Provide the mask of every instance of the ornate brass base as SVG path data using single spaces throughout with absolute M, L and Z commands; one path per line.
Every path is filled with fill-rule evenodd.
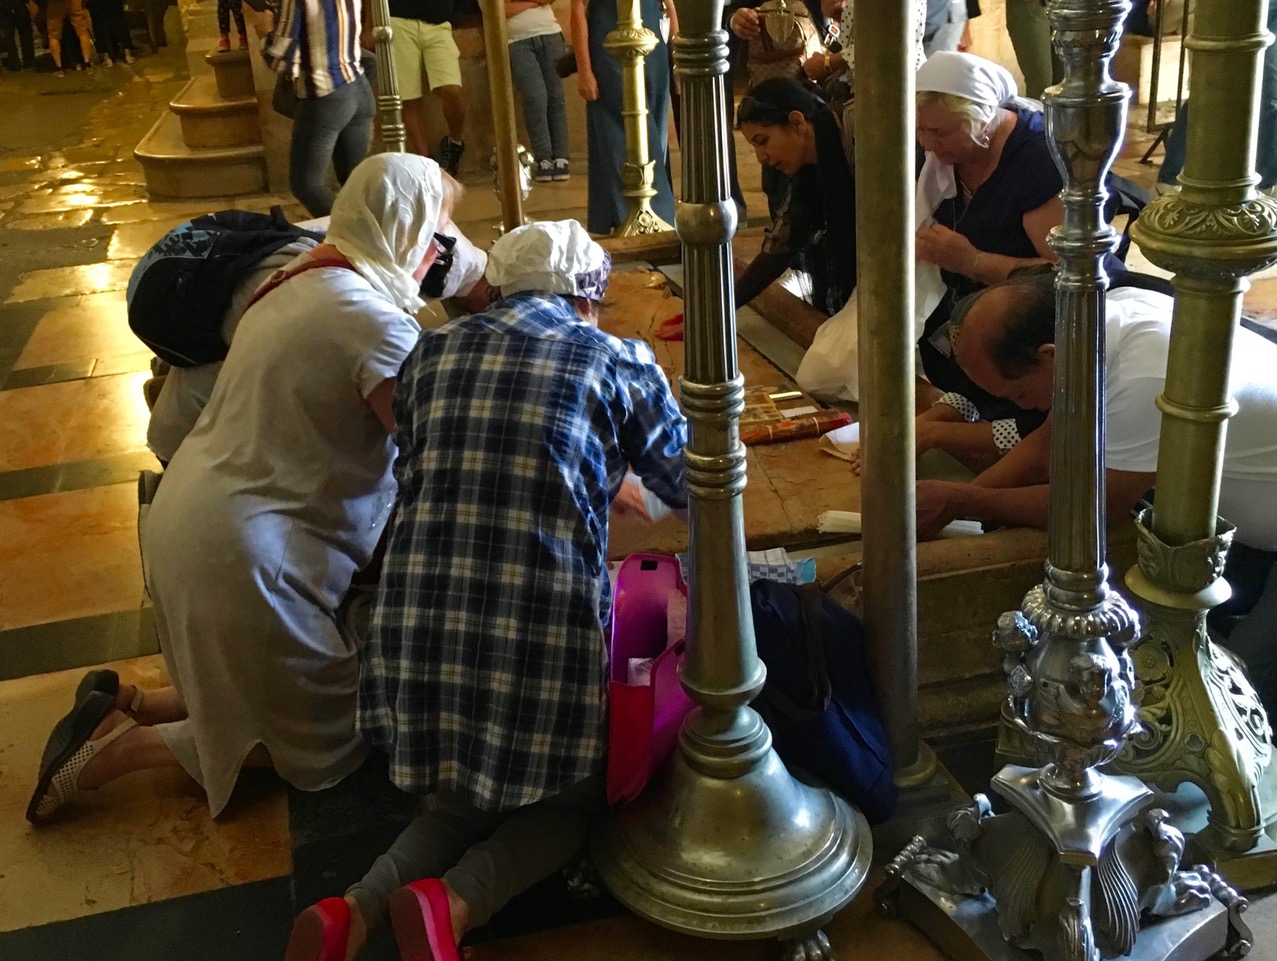
M 743 939 L 775 937 L 793 942 L 788 950 L 803 958 L 822 958 L 817 949 L 824 936 L 814 931 L 854 898 L 866 880 L 871 858 L 871 837 L 865 817 L 829 792 L 796 782 L 769 748 L 748 773 L 727 779 L 697 772 L 678 751 L 654 786 L 636 802 L 619 810 L 593 838 L 593 857 L 609 890 L 629 909 L 653 922 L 680 932 L 714 938 Z

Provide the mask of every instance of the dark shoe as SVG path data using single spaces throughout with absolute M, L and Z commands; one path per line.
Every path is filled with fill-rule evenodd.
M 534 181 L 540 183 L 549 182 L 555 179 L 554 174 L 554 161 L 545 158 L 537 163 L 533 176 Z
M 78 756 L 89 742 L 92 733 L 114 707 L 114 697 L 96 690 L 90 686 L 81 697 L 77 690 L 77 700 L 71 711 L 60 720 L 51 732 L 41 759 L 38 780 L 26 811 L 26 819 L 32 823 L 40 823 L 49 817 L 76 792 L 75 780 L 87 759 Z M 54 779 L 66 768 L 70 776 L 55 786 Z M 96 753 L 94 749 L 88 752 L 89 757 Z
M 439 151 L 439 164 L 449 175 L 457 176 L 461 159 L 464 153 L 465 146 L 463 142 L 454 141 L 446 135 L 441 141 Z
M 553 163 L 554 170 L 552 179 L 555 181 L 566 181 L 570 179 L 570 164 L 568 158 L 558 158 Z

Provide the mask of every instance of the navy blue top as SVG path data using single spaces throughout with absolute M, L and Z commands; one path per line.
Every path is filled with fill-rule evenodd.
M 1041 257 L 1023 226 L 1023 216 L 1059 195 L 1063 187 L 1063 177 L 1048 149 L 1043 112 L 1013 108 L 1018 122 L 1005 143 L 997 167 L 966 201 L 961 196 L 941 202 L 934 213 L 934 220 L 966 237 L 977 250 L 997 255 L 1030 259 Z M 1007 400 L 990 395 L 972 383 L 951 354 L 945 328 L 956 301 L 986 286 L 964 275 L 942 270 L 942 275 L 949 292 L 926 322 L 919 346 L 924 372 L 934 385 L 944 391 L 956 391 L 974 402 L 985 420 L 1015 418 L 1022 437 L 1041 423 L 1045 416 L 1038 411 L 1024 411 Z M 1109 254 L 1104 265 L 1110 274 L 1124 268 L 1121 262 Z

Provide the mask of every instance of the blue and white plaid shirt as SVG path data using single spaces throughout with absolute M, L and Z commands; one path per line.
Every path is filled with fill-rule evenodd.
M 509 296 L 486 311 L 424 333 L 402 367 L 394 399 L 400 503 L 390 538 L 362 669 L 357 723 L 374 744 L 390 753 L 392 781 L 407 792 L 453 789 L 483 810 L 509 810 L 548 797 L 600 771 L 605 749 L 607 654 L 602 628 L 611 606 L 606 567 L 609 505 L 629 467 L 670 506 L 686 506 L 683 457 L 687 425 L 647 344 L 617 339 L 579 321 L 568 299 L 541 291 Z

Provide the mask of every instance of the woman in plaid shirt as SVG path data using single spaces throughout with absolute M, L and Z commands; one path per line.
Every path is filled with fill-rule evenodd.
M 487 279 L 504 297 L 487 310 L 425 333 L 404 364 L 394 399 L 399 499 L 361 674 L 358 724 L 374 745 L 390 753 L 392 779 L 401 789 L 424 795 L 424 811 L 345 897 L 324 900 L 298 916 L 287 960 L 346 959 L 390 910 L 403 957 L 455 958 L 457 941 L 516 894 L 564 866 L 584 840 L 589 818 L 603 804 L 607 656 L 602 627 L 611 606 L 606 564 L 609 509 L 629 468 L 668 506 L 685 507 L 683 451 L 687 425 L 648 346 L 600 333 L 595 323 L 610 264 L 607 255 L 574 220 L 518 227 L 497 241 L 490 253 Z

